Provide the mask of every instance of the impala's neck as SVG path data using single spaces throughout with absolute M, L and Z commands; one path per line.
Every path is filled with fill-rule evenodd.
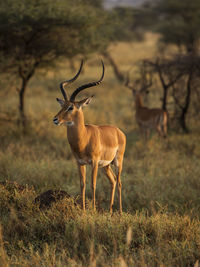
M 74 115 L 73 120 L 74 124 L 70 126 L 67 126 L 67 134 L 69 143 L 71 146 L 75 151 L 77 150 L 81 151 L 82 150 L 87 139 L 86 138 L 86 128 L 84 122 L 84 116 L 82 110 L 83 109 L 79 109 Z
M 135 95 L 135 103 L 136 111 L 144 106 L 143 105 L 143 104 L 141 95 L 138 93 Z

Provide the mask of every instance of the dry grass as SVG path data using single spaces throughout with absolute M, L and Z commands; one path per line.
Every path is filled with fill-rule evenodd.
M 122 176 L 123 192 L 123 206 L 124 212 L 121 218 L 117 212 L 117 198 L 114 207 L 115 212 L 112 217 L 108 214 L 109 198 L 109 183 L 100 170 L 97 183 L 97 198 L 100 211 L 96 213 L 91 210 L 90 171 L 87 175 L 87 187 L 88 209 L 84 215 L 80 208 L 74 204 L 73 198 L 61 200 L 45 210 L 40 210 L 38 205 L 33 203 L 35 198 L 39 193 L 49 189 L 60 189 L 65 190 L 73 197 L 79 194 L 79 180 L 76 165 L 67 142 L 65 128 L 53 126 L 52 119 L 59 108 L 55 100 L 60 94 L 58 87 L 59 82 L 73 74 L 65 61 L 56 72 L 39 73 L 31 82 L 26 95 L 26 109 L 30 122 L 27 135 L 23 135 L 21 129 L 16 125 L 17 113 L 17 94 L 12 90 L 8 92 L 1 90 L 2 102 L 0 120 L 0 181 L 13 181 L 26 186 L 21 190 L 14 185 L 0 185 L 0 212 L 1 216 L 0 247 L 0 266 L 194 266 L 198 267 L 200 256 L 200 226 L 199 222 L 200 202 L 200 182 L 199 178 L 200 168 L 199 162 L 200 156 L 200 139 L 198 122 L 191 125 L 192 133 L 188 135 L 183 135 L 173 132 L 169 134 L 168 140 L 162 141 L 154 134 L 145 146 L 140 139 L 134 117 L 134 107 L 131 92 L 116 81 L 111 68 L 106 64 L 106 73 L 104 82 L 101 86 L 88 90 L 87 94 L 95 94 L 94 100 L 84 112 L 87 123 L 105 124 L 114 124 L 121 128 L 127 135 L 127 145 Z M 137 59 L 153 55 L 156 37 L 149 35 L 144 43 L 118 44 L 110 48 L 112 54 L 120 65 L 122 70 L 126 71 Z M 87 61 L 84 71 L 76 85 L 89 81 L 97 79 L 101 73 L 99 58 L 95 56 Z M 152 95 L 149 99 L 149 103 L 159 104 Z M 158 100 L 158 89 L 156 95 Z

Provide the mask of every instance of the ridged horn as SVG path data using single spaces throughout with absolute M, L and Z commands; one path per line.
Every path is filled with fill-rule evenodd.
M 86 84 L 83 85 L 77 88 L 72 94 L 70 98 L 71 103 L 72 102 L 75 101 L 75 98 L 79 92 L 80 93 L 83 90 L 87 88 L 92 87 L 98 85 L 102 82 L 104 75 L 105 69 L 103 61 L 101 60 L 103 71 L 102 70 L 102 75 L 100 79 L 98 81 Z
M 64 87 L 64 86 L 73 82 L 76 80 L 81 72 L 83 64 L 83 60 L 82 59 L 80 67 L 77 73 L 72 79 L 64 81 L 60 83 L 60 89 L 63 96 L 65 100 L 68 100 Z

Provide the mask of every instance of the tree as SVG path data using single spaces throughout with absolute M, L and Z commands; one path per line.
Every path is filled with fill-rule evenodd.
M 172 89 L 173 89 L 172 94 L 175 104 L 178 108 L 175 110 L 180 110 L 180 114 L 179 114 L 178 118 L 180 125 L 184 132 L 188 133 L 189 131 L 186 121 L 186 118 L 190 109 L 192 108 L 194 104 L 192 101 L 192 96 L 195 92 L 195 91 L 199 92 L 198 87 L 198 85 L 200 81 L 199 77 L 200 75 L 200 56 L 192 53 L 187 55 L 181 56 L 179 55 L 178 61 L 177 59 L 176 62 L 175 66 L 179 72 L 179 73 L 183 73 L 181 79 L 177 82 L 173 84 Z
M 164 44 L 164 48 L 168 48 L 169 44 L 175 45 L 177 49 L 178 53 L 174 56 L 167 54 L 167 57 L 161 56 L 161 64 L 153 64 L 157 69 L 158 74 L 165 93 L 164 98 L 167 104 L 167 96 L 171 88 L 171 95 L 174 101 L 174 113 L 178 119 L 178 123 L 185 132 L 188 132 L 188 127 L 186 122 L 186 118 L 193 104 L 193 94 L 198 91 L 197 85 L 199 68 L 197 62 L 199 58 L 199 50 L 200 30 L 199 26 L 200 22 L 200 1 L 198 0 L 191 1 L 187 0 L 158 0 L 154 2 L 154 12 L 157 13 L 157 26 L 155 30 L 160 33 L 160 43 Z
M 166 44 L 174 44 L 181 50 L 185 52 L 196 52 L 198 49 L 198 45 L 200 37 L 200 30 L 199 26 L 200 22 L 200 0 L 194 0 L 192 1 L 188 0 L 157 0 L 155 3 L 154 10 L 157 14 L 158 18 L 157 25 L 158 25 L 156 30 L 161 34 L 161 41 Z
M 153 60 L 144 60 L 145 63 L 150 66 L 153 72 L 157 74 L 163 89 L 162 108 L 167 110 L 168 98 L 170 92 L 174 102 L 174 111 L 173 120 L 177 122 L 184 132 L 189 132 L 189 130 L 186 121 L 187 116 L 190 110 L 193 106 L 192 98 L 192 94 L 199 92 L 198 88 L 200 72 L 200 56 L 197 54 L 190 53 L 182 55 L 180 53 L 171 57 Z
M 14 73 L 21 81 L 21 85 L 19 89 L 19 109 L 21 121 L 24 127 L 26 123 L 26 117 L 24 107 L 24 97 L 28 83 L 38 67 L 45 67 L 50 65 L 57 61 L 62 56 L 72 58 L 79 54 L 83 55 L 97 50 L 101 45 L 100 38 L 94 38 L 101 33 L 95 31 L 101 22 L 99 14 L 102 12 L 100 8 L 94 8 L 88 1 L 72 0 L 34 0 L 36 1 L 23 0 L 19 2 L 11 0 L 6 1 L 0 0 L 0 69 L 5 72 Z M 100 5 L 101 1 L 97 0 L 95 2 Z
M 144 60 L 144 63 L 148 66 L 150 67 L 150 71 L 153 72 L 158 75 L 163 91 L 162 104 L 162 109 L 166 111 L 167 111 L 168 96 L 169 90 L 182 76 L 183 75 L 182 71 L 177 70 L 176 65 L 176 58 L 175 60 L 172 58 L 168 59 L 163 57 L 162 58 L 158 57 L 154 60 Z

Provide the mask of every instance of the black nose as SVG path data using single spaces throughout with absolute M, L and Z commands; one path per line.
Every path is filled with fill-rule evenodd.
M 55 124 L 58 124 L 59 122 L 57 118 L 54 118 L 53 121 Z

